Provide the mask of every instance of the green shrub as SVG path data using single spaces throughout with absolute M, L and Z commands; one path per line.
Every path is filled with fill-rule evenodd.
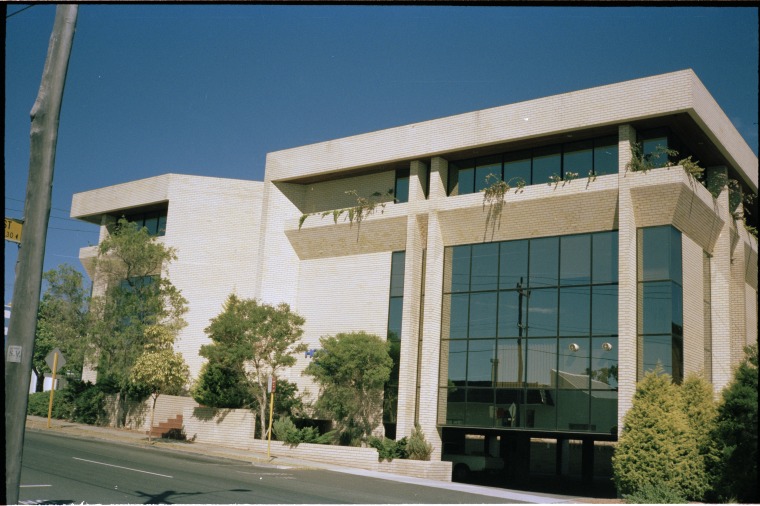
M 415 460 L 429 461 L 432 450 L 432 445 L 426 441 L 425 436 L 419 424 L 415 424 L 414 428 L 406 446 L 406 450 L 408 454 L 408 459 Z
M 625 502 L 631 504 L 683 504 L 687 502 L 686 499 L 673 489 L 661 483 L 655 483 L 653 484 L 646 484 L 634 492 L 623 496 Z
M 105 417 L 105 405 L 106 395 L 98 385 L 88 382 L 74 380 L 69 382 L 66 388 L 62 390 L 61 394 L 71 408 L 69 415 L 71 421 L 93 425 L 99 424 Z
M 334 439 L 334 432 L 331 431 L 321 435 L 316 427 L 304 427 L 300 429 L 296 427 L 295 423 L 288 417 L 281 417 L 273 423 L 273 432 L 276 439 L 286 443 L 291 446 L 296 446 L 301 443 L 326 444 L 330 444 Z
M 680 389 L 672 383 L 670 375 L 664 374 L 659 365 L 655 370 L 645 375 L 644 379 L 638 384 L 631 409 L 627 412 L 623 421 L 624 428 L 612 459 L 614 479 L 618 492 L 623 495 L 633 494 L 649 486 L 661 485 L 690 500 L 699 500 L 704 493 L 704 467 L 700 458 L 698 442 L 685 414 Z
M 50 391 L 34 393 L 29 395 L 27 410 L 27 414 L 35 416 L 48 417 L 49 404 L 50 400 Z M 54 393 L 53 407 L 51 417 L 58 419 L 68 419 L 69 415 L 72 410 L 71 404 L 62 396 L 60 392 Z
M 394 440 L 383 437 L 381 438 L 370 436 L 367 443 L 378 451 L 378 456 L 380 463 L 384 460 L 391 461 L 396 458 L 400 459 L 404 459 L 408 458 L 407 447 L 408 443 L 408 439 L 405 437 L 399 440 Z

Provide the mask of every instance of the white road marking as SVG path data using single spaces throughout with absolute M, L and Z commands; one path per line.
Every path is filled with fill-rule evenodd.
M 173 478 L 172 476 L 155 473 L 142 470 L 119 466 L 101 462 L 84 459 L 73 457 L 74 460 L 77 460 L 92 463 L 106 466 L 111 467 L 123 469 L 141 473 L 159 476 L 169 478 Z
M 47 484 L 37 484 L 33 485 L 20 485 L 19 488 L 24 488 L 43 487 L 50 487 L 53 485 Z

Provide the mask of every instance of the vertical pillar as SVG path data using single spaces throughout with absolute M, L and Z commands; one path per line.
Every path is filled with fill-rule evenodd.
M 620 125 L 619 130 L 619 202 L 618 211 L 619 237 L 618 280 L 619 284 L 618 307 L 618 328 L 619 340 L 618 363 L 619 370 L 618 387 L 618 429 L 622 429 L 622 418 L 631 406 L 636 386 L 637 372 L 637 232 L 629 181 L 631 177 L 626 177 L 625 166 L 631 158 L 631 145 L 636 141 L 636 131 L 629 125 Z
M 404 277 L 404 290 L 399 371 L 399 385 L 397 411 L 396 438 L 400 439 L 410 435 L 415 423 L 419 329 L 421 288 L 423 269 L 422 262 L 425 239 L 424 234 L 424 221 L 418 212 L 418 203 L 425 200 L 424 189 L 427 171 L 426 165 L 418 160 L 410 163 L 409 200 L 410 211 L 407 222 L 407 236 Z
M 437 422 L 439 406 L 439 383 L 441 319 L 443 280 L 444 249 L 443 238 L 435 206 L 435 202 L 446 198 L 446 186 L 448 167 L 447 160 L 436 157 L 431 160 L 429 197 L 433 209 L 428 213 L 425 294 L 422 329 L 423 334 L 420 382 L 420 396 L 419 423 L 433 449 L 431 460 L 441 460 L 442 444 L 437 428 Z
M 593 484 L 594 468 L 594 440 L 590 439 L 583 439 L 582 446 L 582 481 L 586 484 Z

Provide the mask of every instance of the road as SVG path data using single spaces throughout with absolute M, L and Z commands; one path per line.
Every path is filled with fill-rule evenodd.
M 341 503 L 366 504 L 433 503 L 437 504 L 474 503 L 518 503 L 510 500 L 443 488 L 431 487 L 315 469 L 282 468 L 177 452 L 146 446 L 133 446 L 111 442 L 79 439 L 63 435 L 26 431 L 19 501 L 23 504 L 281 504 L 337 504 Z

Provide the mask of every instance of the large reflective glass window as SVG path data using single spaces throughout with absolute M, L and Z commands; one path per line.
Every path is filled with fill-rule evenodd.
M 479 192 L 499 180 L 501 180 L 501 159 L 500 155 L 495 157 L 479 158 L 477 161 L 477 166 L 475 172 L 474 192 Z M 490 178 L 487 176 L 492 175 Z
M 495 392 L 496 414 L 496 426 L 503 427 L 522 427 L 521 414 L 523 410 L 524 398 L 524 393 L 522 389 L 497 388 Z
M 408 202 L 409 198 L 409 193 L 410 169 L 400 169 L 396 171 L 394 194 L 395 201 L 399 203 Z
M 557 288 L 551 288 L 549 289 L 534 289 L 530 291 L 530 296 L 528 300 L 528 335 L 533 337 L 542 336 L 557 336 L 557 311 L 558 307 Z
M 590 420 L 591 428 L 594 432 L 617 435 L 618 431 L 617 422 L 617 408 L 618 394 L 616 390 L 591 390 L 590 408 L 591 416 Z
M 560 265 L 560 283 L 563 285 L 570 285 L 589 284 L 591 281 L 591 236 L 586 234 L 581 235 L 563 236 L 560 240 L 560 250 L 561 254 Z
M 467 365 L 467 340 L 452 340 L 448 342 L 448 380 L 449 384 L 461 386 L 465 385 Z
M 673 227 L 668 227 L 670 232 L 670 279 L 680 284 L 682 283 L 682 247 L 681 232 Z
M 592 266 L 592 280 L 594 284 L 605 283 L 618 283 L 618 231 L 611 232 L 592 234 L 593 259 Z
M 465 421 L 468 425 L 492 427 L 495 414 L 493 409 L 494 397 L 494 389 L 468 388 L 467 395 L 467 404 Z
M 467 338 L 468 330 L 469 304 L 469 294 L 453 294 L 443 296 L 449 299 L 450 303 L 449 310 L 449 337 L 453 339 Z
M 503 337 L 517 337 L 522 335 L 522 328 L 527 322 L 526 318 L 528 302 L 526 289 L 522 295 L 517 291 L 505 291 L 499 292 L 498 321 L 498 336 Z
M 525 367 L 526 361 L 527 339 L 499 339 L 497 343 L 496 357 L 497 361 L 496 376 L 495 381 L 497 385 L 513 387 L 522 386 L 524 382 Z
M 561 389 L 575 389 L 588 390 L 590 386 L 590 378 L 589 374 L 590 362 L 590 339 L 586 337 L 578 337 L 574 338 L 559 338 L 558 358 L 559 360 L 558 368 L 557 387 Z
M 673 363 L 672 358 L 673 346 L 671 333 L 666 335 L 648 335 L 640 337 L 643 348 L 643 369 L 644 373 L 654 370 L 658 363 L 662 365 L 664 372 L 673 376 Z
M 463 161 L 456 164 L 458 168 L 457 174 L 458 183 L 456 191 L 458 195 L 470 194 L 474 192 L 474 177 L 475 173 L 474 164 L 474 160 L 470 160 L 466 161 Z
M 471 291 L 492 290 L 496 289 L 498 285 L 499 247 L 498 243 L 473 244 L 471 254 Z
M 497 301 L 497 292 L 470 293 L 469 332 L 470 339 L 496 337 Z
M 391 259 L 391 278 L 390 297 L 399 297 L 403 296 L 404 284 L 405 260 L 405 254 L 404 250 L 399 252 L 393 252 Z
M 564 174 L 567 175 L 569 171 L 575 173 L 579 176 L 587 176 L 593 169 L 593 141 L 581 141 L 583 142 L 569 143 L 565 145 L 563 157 L 563 166 Z
M 617 389 L 618 385 L 618 337 L 609 337 L 600 338 L 592 338 L 591 343 L 591 377 L 593 389 Z
M 545 184 L 549 182 L 552 175 L 561 175 L 561 156 L 560 147 L 556 146 L 554 147 L 542 148 L 534 151 L 532 173 L 532 184 Z
M 158 215 L 150 215 L 144 219 L 144 227 L 148 230 L 148 234 L 152 236 L 158 236 Z
M 464 292 L 469 291 L 471 254 L 471 246 L 465 245 L 446 249 L 451 259 L 451 285 L 448 291 L 455 292 Z
M 642 142 L 642 153 L 645 159 L 655 168 L 664 167 L 668 161 L 668 157 L 665 151 L 668 147 L 668 137 L 655 137 L 657 138 L 644 139 Z
M 467 385 L 471 386 L 490 387 L 496 373 L 495 344 L 495 340 L 469 340 L 468 356 Z
M 531 152 L 518 152 L 516 153 L 509 153 L 504 155 L 503 174 L 504 180 L 512 187 L 516 187 L 520 178 L 527 184 L 531 184 Z
M 643 293 L 642 316 L 642 324 L 640 332 L 644 334 L 658 334 L 671 333 L 673 320 L 672 285 L 669 281 L 662 282 L 653 282 L 641 284 L 639 288 Z
M 557 236 L 548 238 L 534 239 L 530 241 L 530 257 L 529 272 L 530 278 L 529 282 L 531 288 L 543 286 L 556 286 L 558 282 L 559 256 L 558 240 Z
M 560 290 L 559 313 L 559 334 L 562 336 L 570 336 L 579 335 L 588 336 L 589 332 L 591 315 L 591 291 L 589 286 L 563 287 Z
M 614 174 L 618 172 L 618 141 L 617 137 L 608 137 L 610 138 L 599 139 L 595 142 L 596 146 L 594 149 L 594 171 L 596 175 Z
M 672 333 L 683 336 L 683 290 L 681 286 L 675 283 L 671 283 L 672 311 Z
M 592 322 L 592 334 L 597 335 L 616 335 L 618 332 L 618 285 L 606 285 L 604 286 L 594 286 L 592 289 L 592 306 L 591 310 Z
M 499 283 L 500 289 L 515 289 L 519 282 L 523 288 L 527 287 L 528 281 L 528 240 L 512 241 L 500 243 L 500 262 Z
M 445 423 L 452 425 L 460 425 L 464 424 L 465 418 L 466 400 L 466 389 L 459 387 L 451 387 L 445 390 L 446 400 L 446 414 Z
M 557 367 L 557 338 L 532 338 L 527 340 L 527 355 L 526 382 L 530 385 L 535 385 L 545 387 L 549 387 L 554 384 L 552 381 L 555 375 Z
M 389 307 L 388 330 L 388 339 L 400 340 L 401 336 L 401 329 L 403 309 L 403 297 L 394 297 L 390 299 Z
M 643 254 L 641 260 L 641 274 L 640 281 L 654 281 L 670 279 L 671 245 L 671 227 L 667 226 L 665 227 L 659 227 L 641 228 L 638 232 L 638 239 L 642 242 L 641 247 Z
M 586 431 L 590 429 L 589 424 L 590 401 L 588 391 L 574 390 L 558 390 L 557 395 L 556 411 L 557 413 L 557 429 L 564 430 Z

